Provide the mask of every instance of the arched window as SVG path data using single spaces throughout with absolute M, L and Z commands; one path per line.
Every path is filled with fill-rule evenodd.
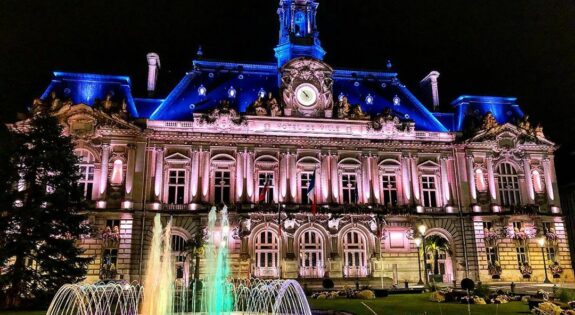
M 279 277 L 279 270 L 278 266 L 279 262 L 279 240 L 276 234 L 268 229 L 266 229 L 256 234 L 254 243 L 255 263 L 255 268 L 254 275 L 257 277 Z
M 111 184 L 117 186 L 122 184 L 123 180 L 123 161 L 119 159 L 116 159 L 113 164 L 113 168 L 111 178 Z
M 501 163 L 498 167 L 498 183 L 499 193 L 501 205 L 506 206 L 518 205 L 520 203 L 519 182 L 518 176 L 516 171 L 514 167 L 509 163 Z
M 188 263 L 186 257 L 186 243 L 187 241 L 185 236 L 174 231 L 171 237 L 171 242 L 172 258 L 175 265 L 175 271 L 176 279 L 182 279 L 186 282 L 189 276 L 189 272 Z
M 309 278 L 322 278 L 324 275 L 324 264 L 323 239 L 318 231 L 310 229 L 304 231 L 299 238 L 299 253 L 300 269 L 299 273 L 300 277 Z
M 94 156 L 90 151 L 83 149 L 78 149 L 74 151 L 75 155 L 79 158 L 79 163 L 78 165 L 80 177 L 78 181 L 78 185 L 84 196 L 87 201 L 92 200 L 92 195 L 94 184 L 94 164 L 95 160 Z
M 344 235 L 343 242 L 344 266 L 344 276 L 349 277 L 364 277 L 368 275 L 367 264 L 367 244 L 364 234 L 356 230 L 351 230 Z

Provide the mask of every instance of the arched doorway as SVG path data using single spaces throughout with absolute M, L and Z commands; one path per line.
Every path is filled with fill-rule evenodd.
M 343 272 L 345 277 L 365 277 L 368 275 L 367 260 L 367 241 L 365 235 L 358 230 L 354 229 L 345 233 L 343 239 L 344 268 Z
M 254 245 L 255 267 L 253 276 L 265 278 L 275 278 L 279 277 L 279 255 L 280 251 L 279 244 L 279 239 L 276 233 L 270 229 L 268 228 L 262 230 L 255 235 Z
M 300 234 L 299 239 L 299 276 L 303 278 L 322 278 L 325 272 L 324 263 L 324 241 L 319 232 L 314 229 L 307 229 Z
M 454 276 L 452 258 L 452 246 L 448 238 L 438 233 L 431 233 L 425 237 L 425 242 L 426 274 L 430 281 L 449 283 L 455 278 Z

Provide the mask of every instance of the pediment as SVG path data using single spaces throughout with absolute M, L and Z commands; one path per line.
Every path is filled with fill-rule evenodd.
M 436 168 L 440 167 L 440 165 L 433 161 L 429 160 L 426 161 L 421 163 L 417 166 L 420 168 L 436 169 Z
M 510 123 L 504 123 L 506 124 L 494 126 L 493 128 L 478 131 L 475 135 L 466 141 L 468 143 L 491 142 L 495 142 L 499 148 L 513 148 L 519 144 L 540 144 L 554 146 L 554 143 L 545 138 L 542 132 L 538 134 L 535 130 L 521 128 Z
M 191 160 L 190 158 L 180 153 L 174 153 L 164 158 L 165 161 L 171 164 L 186 164 L 190 162 Z

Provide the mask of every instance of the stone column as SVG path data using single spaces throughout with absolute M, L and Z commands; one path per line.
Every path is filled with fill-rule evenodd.
M 373 194 L 373 202 L 380 204 L 381 203 L 380 184 L 379 168 L 378 164 L 378 160 L 377 156 L 372 156 L 370 160 L 371 166 L 371 182 Z
M 550 165 L 550 160 L 547 158 L 542 161 L 544 172 L 544 176 L 547 195 L 550 202 L 554 202 L 554 195 L 552 179 L 552 173 Z
M 319 180 L 320 185 L 315 186 L 315 190 L 319 192 L 316 196 L 316 202 L 321 203 L 329 203 L 331 197 L 330 190 L 330 185 L 329 181 L 330 175 L 330 162 L 331 157 L 330 154 L 321 154 L 318 156 L 320 161 L 318 171 L 316 171 L 316 176 Z
M 288 182 L 287 175 L 288 171 L 287 170 L 289 162 L 289 153 L 281 153 L 280 162 L 279 179 L 278 183 L 279 187 L 279 202 L 286 202 L 287 200 L 287 190 Z
M 370 157 L 366 155 L 362 157 L 362 163 L 361 167 L 362 181 L 361 186 L 357 186 L 362 188 L 361 189 L 363 193 L 363 203 L 370 203 L 371 198 L 372 198 L 371 194 L 370 183 L 371 178 L 370 165 Z
M 297 155 L 295 154 L 290 154 L 289 159 L 288 172 L 289 184 L 289 200 L 293 202 L 297 201 L 296 200 L 297 192 L 297 180 L 298 176 L 297 171 L 297 163 L 296 158 L 297 160 Z
M 476 203 L 477 201 L 477 192 L 475 180 L 474 165 L 474 158 L 472 155 L 468 155 L 467 158 L 467 163 L 469 182 L 471 198 L 472 203 Z
M 491 202 L 495 202 L 497 198 L 496 191 L 495 181 L 493 167 L 493 160 L 491 156 L 488 156 L 486 159 L 487 172 L 488 178 L 488 184 L 491 200 Z
M 135 167 L 136 161 L 136 153 L 135 155 L 136 146 L 133 144 L 128 144 L 127 147 L 128 152 L 127 157 L 127 166 L 125 182 L 125 199 L 130 200 L 132 199 L 132 192 L 134 180 Z
M 417 157 L 411 156 L 413 157 L 410 157 L 412 182 L 414 201 L 418 206 L 420 203 L 420 197 L 419 177 L 417 167 Z
M 101 165 L 100 184 L 100 188 L 99 190 L 100 194 L 100 198 L 101 200 L 105 200 L 107 188 L 108 175 L 109 161 L 110 145 L 108 144 L 102 144 L 102 152 Z
M 409 173 L 410 175 L 409 166 L 409 157 L 405 156 L 404 155 L 401 159 L 402 187 L 406 204 L 408 204 L 412 201 L 411 195 L 410 178 Z
M 244 154 L 241 152 L 237 152 L 239 153 L 236 153 L 236 184 L 235 182 L 236 188 L 235 200 L 238 202 L 242 202 L 242 197 L 244 193 Z
M 156 148 L 156 161 L 155 176 L 154 195 L 155 201 L 161 201 L 161 195 L 163 178 L 164 152 L 164 148 Z
M 190 202 L 195 202 L 197 199 L 200 168 L 200 152 L 194 150 L 190 151 L 191 156 L 191 160 L 190 183 Z
M 248 202 L 253 202 L 254 200 L 253 196 L 254 192 L 254 159 L 253 161 L 254 156 L 253 152 L 246 152 L 244 158 L 246 161 L 246 169 L 245 173 L 246 183 L 246 192 L 248 200 Z
M 338 162 L 338 156 L 334 155 L 330 155 L 330 166 L 329 170 L 330 170 L 331 192 L 331 196 L 332 200 L 331 201 L 335 203 L 338 203 L 340 199 L 339 192 L 340 181 L 339 177 Z
M 523 164 L 525 176 L 525 180 L 527 191 L 529 204 L 530 204 L 534 203 L 534 192 L 533 183 L 530 165 L 530 159 L 528 158 L 524 158 L 523 160 Z
M 442 195 L 443 205 L 446 206 L 450 204 L 451 196 L 450 197 L 449 180 L 447 168 L 447 157 L 441 157 L 440 159 L 441 175 L 442 191 Z
M 208 151 L 206 152 L 200 151 L 200 153 L 202 157 L 201 161 L 202 165 L 202 174 L 201 197 L 202 201 L 206 202 L 210 202 L 209 190 L 210 180 L 211 165 L 210 156 L 210 152 Z

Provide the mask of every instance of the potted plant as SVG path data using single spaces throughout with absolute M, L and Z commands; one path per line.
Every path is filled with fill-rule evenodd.
M 532 268 L 526 260 L 520 267 L 520 271 L 522 274 L 524 279 L 530 279 L 533 271 Z
M 501 266 L 498 260 L 493 263 L 489 263 L 488 267 L 489 273 L 492 277 L 492 279 L 500 279 L 500 277 L 502 270 Z
M 561 274 L 563 271 L 562 267 L 561 267 L 557 261 L 553 261 L 555 262 L 550 262 L 549 267 L 550 270 L 553 276 L 553 278 L 560 278 Z

